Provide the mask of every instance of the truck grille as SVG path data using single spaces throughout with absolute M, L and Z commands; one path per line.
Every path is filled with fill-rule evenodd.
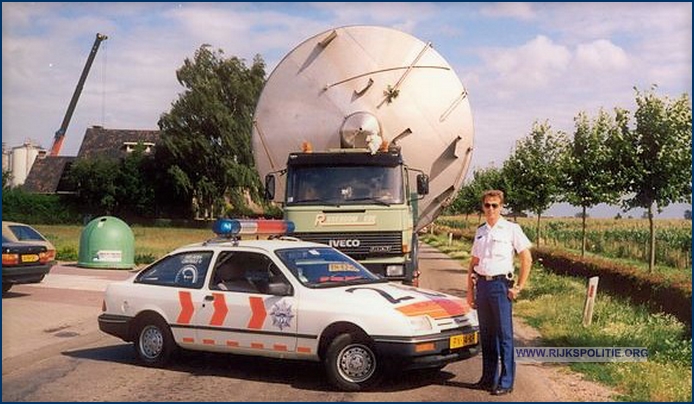
M 336 248 L 355 259 L 362 259 L 368 257 L 389 256 L 402 255 L 402 236 L 400 232 L 363 232 L 344 234 L 322 232 L 318 233 L 293 233 L 292 236 L 299 238 L 303 240 L 325 244 Z

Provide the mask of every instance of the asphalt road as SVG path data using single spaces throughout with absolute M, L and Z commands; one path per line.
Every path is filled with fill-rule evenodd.
M 414 372 L 385 380 L 375 392 L 347 393 L 334 391 L 324 378 L 322 366 L 316 363 L 276 360 L 220 354 L 187 352 L 168 369 L 152 369 L 138 365 L 131 345 L 98 331 L 97 318 L 101 311 L 102 294 L 108 282 L 125 278 L 130 275 L 127 271 L 86 269 L 64 264 L 56 266 L 41 284 L 15 286 L 2 300 L 2 401 L 352 401 L 554 401 L 601 400 L 606 395 L 594 394 L 599 387 L 585 382 L 552 365 L 533 365 L 519 364 L 515 391 L 509 396 L 495 397 L 486 392 L 467 389 L 465 383 L 475 383 L 481 373 L 481 356 L 449 365 L 437 374 Z M 464 297 L 465 272 L 459 264 L 428 246 L 422 245 L 420 252 L 422 275 L 421 286 Z M 516 330 L 518 344 L 531 344 L 536 335 L 528 327 L 518 326 Z M 583 389 L 591 395 L 578 395 Z

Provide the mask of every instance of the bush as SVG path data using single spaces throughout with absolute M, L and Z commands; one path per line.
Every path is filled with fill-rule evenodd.
M 4 189 L 2 195 L 2 212 L 3 220 L 20 222 L 30 224 L 80 224 L 80 214 L 71 205 L 67 198 L 60 195 L 49 195 L 28 193 L 19 188 L 12 188 L 10 189 Z

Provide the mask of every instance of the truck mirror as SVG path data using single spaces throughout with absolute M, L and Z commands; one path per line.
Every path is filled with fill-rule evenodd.
M 273 201 L 275 197 L 275 176 L 272 174 L 268 174 L 265 178 L 265 190 L 264 194 L 265 200 L 269 201 Z
M 417 193 L 420 195 L 427 195 L 429 192 L 429 177 L 425 174 L 418 174 L 416 180 L 417 178 Z

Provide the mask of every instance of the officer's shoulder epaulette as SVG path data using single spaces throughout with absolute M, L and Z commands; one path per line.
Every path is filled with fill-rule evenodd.
M 487 224 L 486 223 L 482 223 L 482 224 L 478 226 L 478 229 L 483 227 Z

